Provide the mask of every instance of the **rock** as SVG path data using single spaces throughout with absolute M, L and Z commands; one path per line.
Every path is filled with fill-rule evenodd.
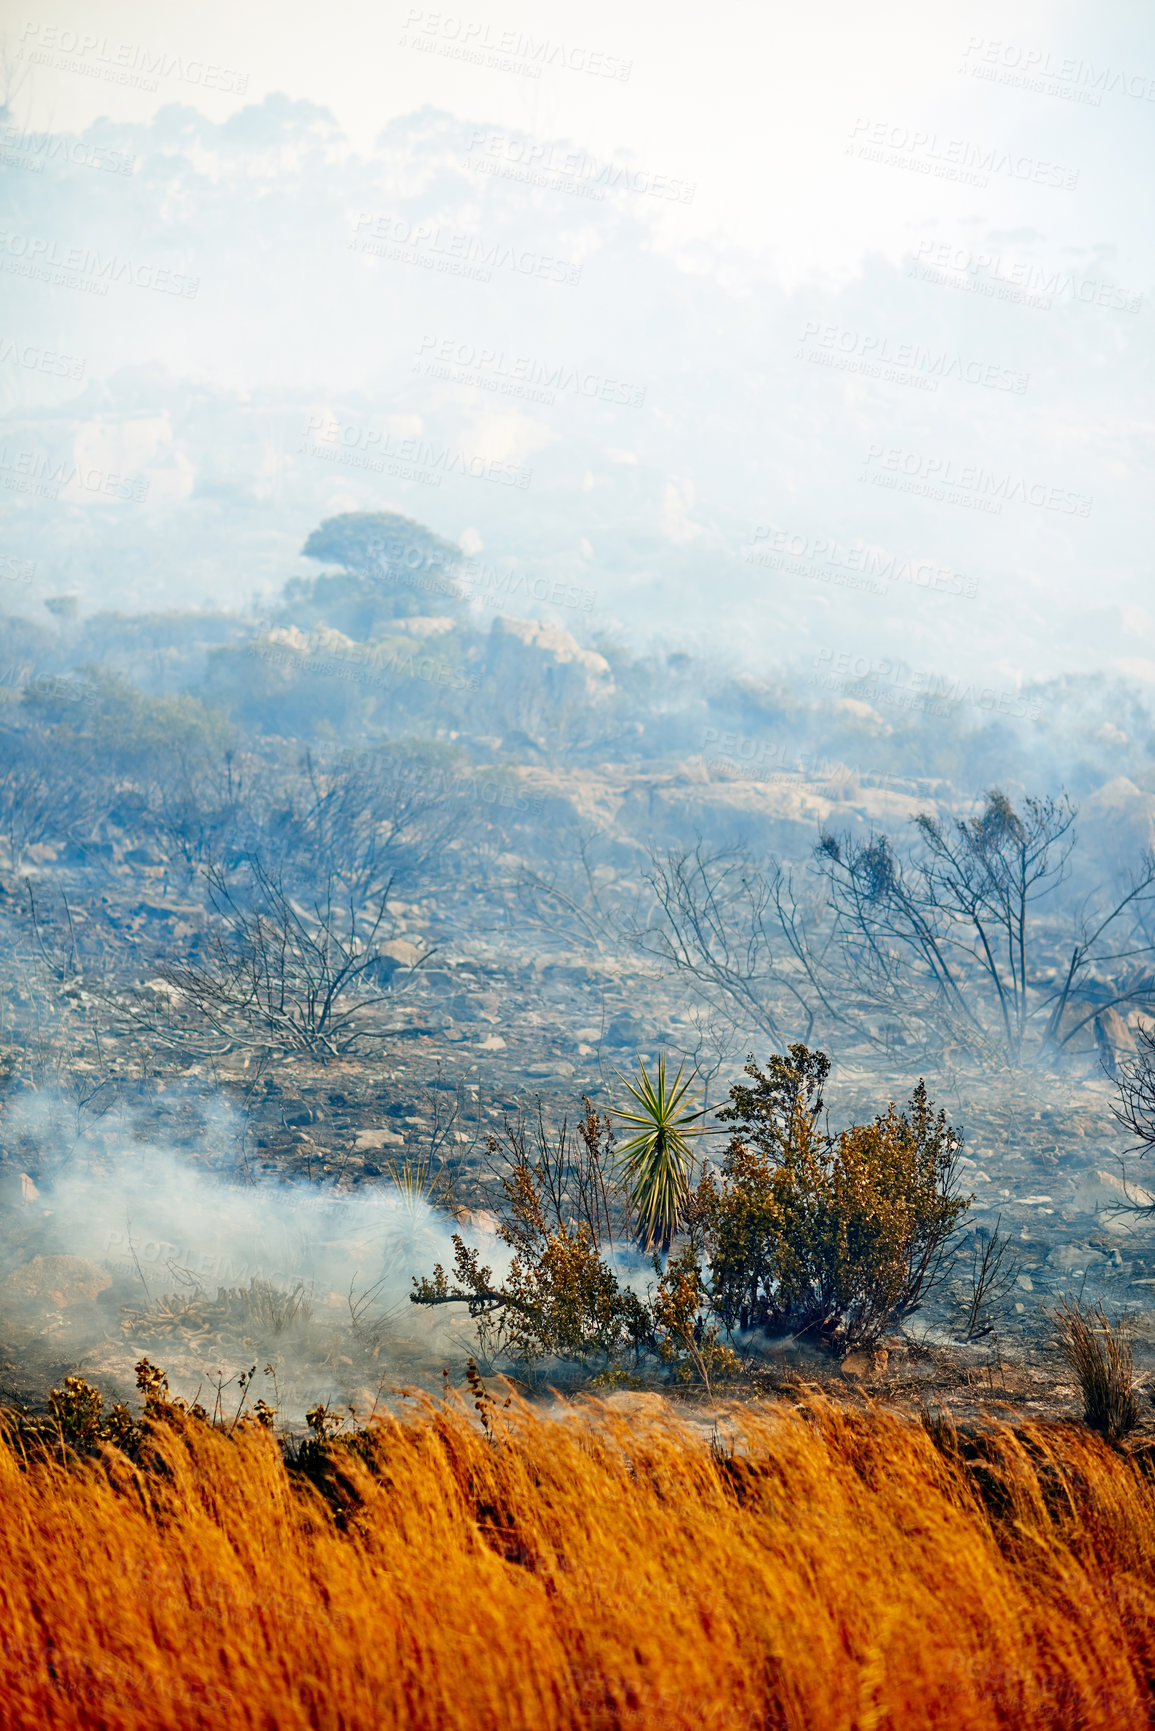
M 615 1391 L 604 1397 L 603 1405 L 612 1412 L 641 1417 L 660 1417 L 667 1409 L 667 1403 L 662 1395 L 654 1393 L 627 1391 Z
M 144 989 L 152 993 L 157 997 L 164 1000 L 171 1006 L 176 1006 L 182 1001 L 185 995 L 181 989 L 169 982 L 159 978 L 144 981 Z
M 1119 1061 L 1135 1054 L 1137 1047 L 1131 1031 L 1115 1009 L 1110 1006 L 1099 1012 L 1094 1021 L 1095 1039 L 1101 1062 L 1107 1074 L 1113 1077 L 1117 1075 Z
M 0 1179 L 0 1204 L 18 1207 L 26 1206 L 37 1199 L 40 1193 L 36 1185 L 26 1173 L 5 1173 Z
M 667 773 L 640 774 L 626 791 L 616 816 L 619 828 L 640 839 L 658 838 L 674 843 L 695 830 L 718 842 L 744 840 L 748 846 L 802 858 L 813 845 L 815 829 L 833 827 L 865 835 L 883 823 L 896 827 L 926 807 L 925 796 L 894 795 L 873 797 L 864 806 L 827 796 L 830 788 L 791 774 L 783 778 L 771 769 L 769 779 L 732 781 L 692 780 L 687 776 Z
M 416 983 L 430 990 L 446 991 L 456 985 L 452 975 L 443 968 L 420 968 L 416 973 L 415 978 Z
M 1110 1231 L 1126 1235 L 1144 1229 L 1146 1224 L 1143 1215 L 1132 1212 L 1135 1207 L 1144 1208 L 1155 1205 L 1155 1196 L 1135 1184 L 1129 1184 L 1115 1174 L 1101 1170 L 1094 1170 L 1083 1175 L 1067 1205 L 1078 1211 L 1097 1215 L 1102 1226 Z
M 609 663 L 598 653 L 582 649 L 572 635 L 558 626 L 538 620 L 499 616 L 493 620 L 487 647 L 488 668 L 500 685 L 511 682 L 516 686 L 539 688 L 542 696 L 556 703 L 564 699 L 591 701 L 607 696 L 614 686 Z
M 638 1019 L 628 1014 L 622 1014 L 614 1017 L 607 1028 L 605 1038 L 607 1044 L 616 1047 L 626 1047 L 636 1049 L 645 1043 L 646 1037 L 643 1026 Z
M 494 1238 L 498 1236 L 501 1224 L 498 1216 L 490 1210 L 459 1207 L 453 1213 L 459 1227 L 464 1230 Z
M 43 1303 L 57 1309 L 95 1301 L 99 1295 L 113 1284 L 112 1274 L 92 1261 L 69 1255 L 38 1255 L 30 1262 L 10 1273 L 0 1286 L 0 1295 L 10 1300 Z
M 380 1128 L 372 1128 L 357 1133 L 354 1143 L 354 1150 L 378 1151 L 386 1147 L 404 1146 L 405 1137 L 391 1130 Z
M 1098 1024 L 1102 1027 L 1105 1037 L 1120 1051 L 1133 1055 L 1137 1049 L 1133 1032 L 1116 1009 L 1112 1007 L 1107 1007 L 1101 1011 L 1096 1019 Z
M 1086 1244 L 1066 1243 L 1055 1247 L 1048 1253 L 1047 1260 L 1048 1266 L 1064 1271 L 1074 1269 L 1090 1269 L 1093 1265 L 1105 1263 L 1107 1259 L 1102 1252 Z
M 872 1351 L 864 1350 L 853 1351 L 842 1360 L 840 1368 L 843 1375 L 856 1380 L 865 1380 L 885 1373 L 890 1355 L 886 1348 L 879 1348 Z
M 420 945 L 410 940 L 402 938 L 393 938 L 379 945 L 380 954 L 400 966 L 414 967 L 424 953 Z
M 1086 839 L 1083 851 L 1087 856 L 1083 869 L 1093 877 L 1095 865 L 1105 866 L 1113 872 L 1118 869 L 1118 861 L 1138 858 L 1155 843 L 1155 794 L 1143 791 L 1126 777 L 1116 777 L 1080 801 L 1080 832 Z
M 595 977 L 591 969 L 584 962 L 576 964 L 542 960 L 540 964 L 540 971 L 543 981 L 571 986 L 589 984 Z

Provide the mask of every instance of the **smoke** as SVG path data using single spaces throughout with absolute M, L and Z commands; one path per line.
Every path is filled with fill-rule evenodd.
M 134 1363 L 145 1354 L 167 1371 L 174 1391 L 190 1398 L 256 1364 L 261 1379 L 253 1391 L 277 1405 L 284 1420 L 297 1422 L 316 1401 L 366 1407 L 402 1385 L 434 1386 L 474 1348 L 472 1326 L 462 1312 L 417 1308 L 408 1301 L 412 1280 L 452 1261 L 454 1220 L 432 1208 L 420 1190 L 382 1181 L 346 1192 L 312 1183 L 243 1183 L 212 1168 L 239 1128 L 228 1104 L 215 1099 L 194 1150 L 175 1149 L 156 1137 L 154 1114 L 118 1112 L 84 1128 L 71 1142 L 59 1138 L 69 1103 L 44 1094 L 16 1096 L 7 1106 L 0 1129 L 8 1148 L 38 1148 L 33 1186 L 12 1168 L 0 1194 L 0 1311 L 11 1351 L 34 1347 L 88 1376 L 108 1393 L 131 1393 Z M 466 1234 L 500 1272 L 508 1257 L 483 1220 L 471 1220 Z

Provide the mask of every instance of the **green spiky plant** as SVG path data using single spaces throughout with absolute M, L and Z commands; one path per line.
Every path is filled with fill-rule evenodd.
M 442 1174 L 435 1164 L 430 1148 L 414 1152 L 408 1145 L 399 1158 L 385 1156 L 383 1162 L 385 1172 L 411 1220 L 416 1223 L 424 1207 L 431 1206 Z
M 635 1218 L 638 1241 L 644 1249 L 667 1252 L 683 1220 L 693 1163 L 691 1139 L 703 1132 L 698 1122 L 707 1109 L 690 1110 L 686 1097 L 695 1077 L 683 1078 L 684 1062 L 671 1082 L 667 1077 L 665 1058 L 659 1056 L 656 1078 L 652 1078 L 641 1061 L 637 1080 L 620 1077 L 639 1109 L 616 1108 L 614 1115 L 637 1132 L 618 1149 L 618 1170 L 628 1190 Z

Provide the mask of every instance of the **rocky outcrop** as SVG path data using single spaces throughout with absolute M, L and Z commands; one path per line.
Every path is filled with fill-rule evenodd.
M 537 620 L 498 616 L 493 622 L 486 647 L 486 670 L 495 688 L 500 721 L 504 734 L 524 734 L 535 744 L 547 738 L 556 743 L 565 743 L 574 727 L 584 733 L 615 688 L 609 663 L 598 653 L 582 649 L 571 635 L 559 627 Z
M 618 813 L 618 823 L 633 836 L 661 838 L 673 845 L 690 845 L 698 834 L 714 845 L 740 841 L 791 859 L 806 859 L 823 829 L 865 831 L 878 827 L 899 833 L 929 802 L 886 790 L 808 781 L 792 776 L 747 780 L 712 777 L 700 760 L 690 760 L 672 775 L 638 777 L 630 786 Z

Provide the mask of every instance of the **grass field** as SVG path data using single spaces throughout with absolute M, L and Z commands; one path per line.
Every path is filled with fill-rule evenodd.
M 1155 1719 L 1155 1485 L 1143 1463 L 1074 1426 L 991 1427 L 962 1436 L 816 1398 L 806 1405 L 721 1410 L 712 1440 L 655 1399 L 628 1413 L 590 1404 L 547 1418 L 519 1405 L 487 1407 L 488 1436 L 461 1405 L 421 1406 L 376 1428 L 367 1459 L 345 1450 L 325 1492 L 286 1469 L 274 1438 L 254 1425 L 228 1437 L 197 1421 L 156 1428 L 146 1469 L 111 1451 L 89 1462 L 26 1459 L 14 1438 L 0 1449 L 0 1719 L 16 1727 L 495 1727 L 841 1728 L 1134 1727 Z

